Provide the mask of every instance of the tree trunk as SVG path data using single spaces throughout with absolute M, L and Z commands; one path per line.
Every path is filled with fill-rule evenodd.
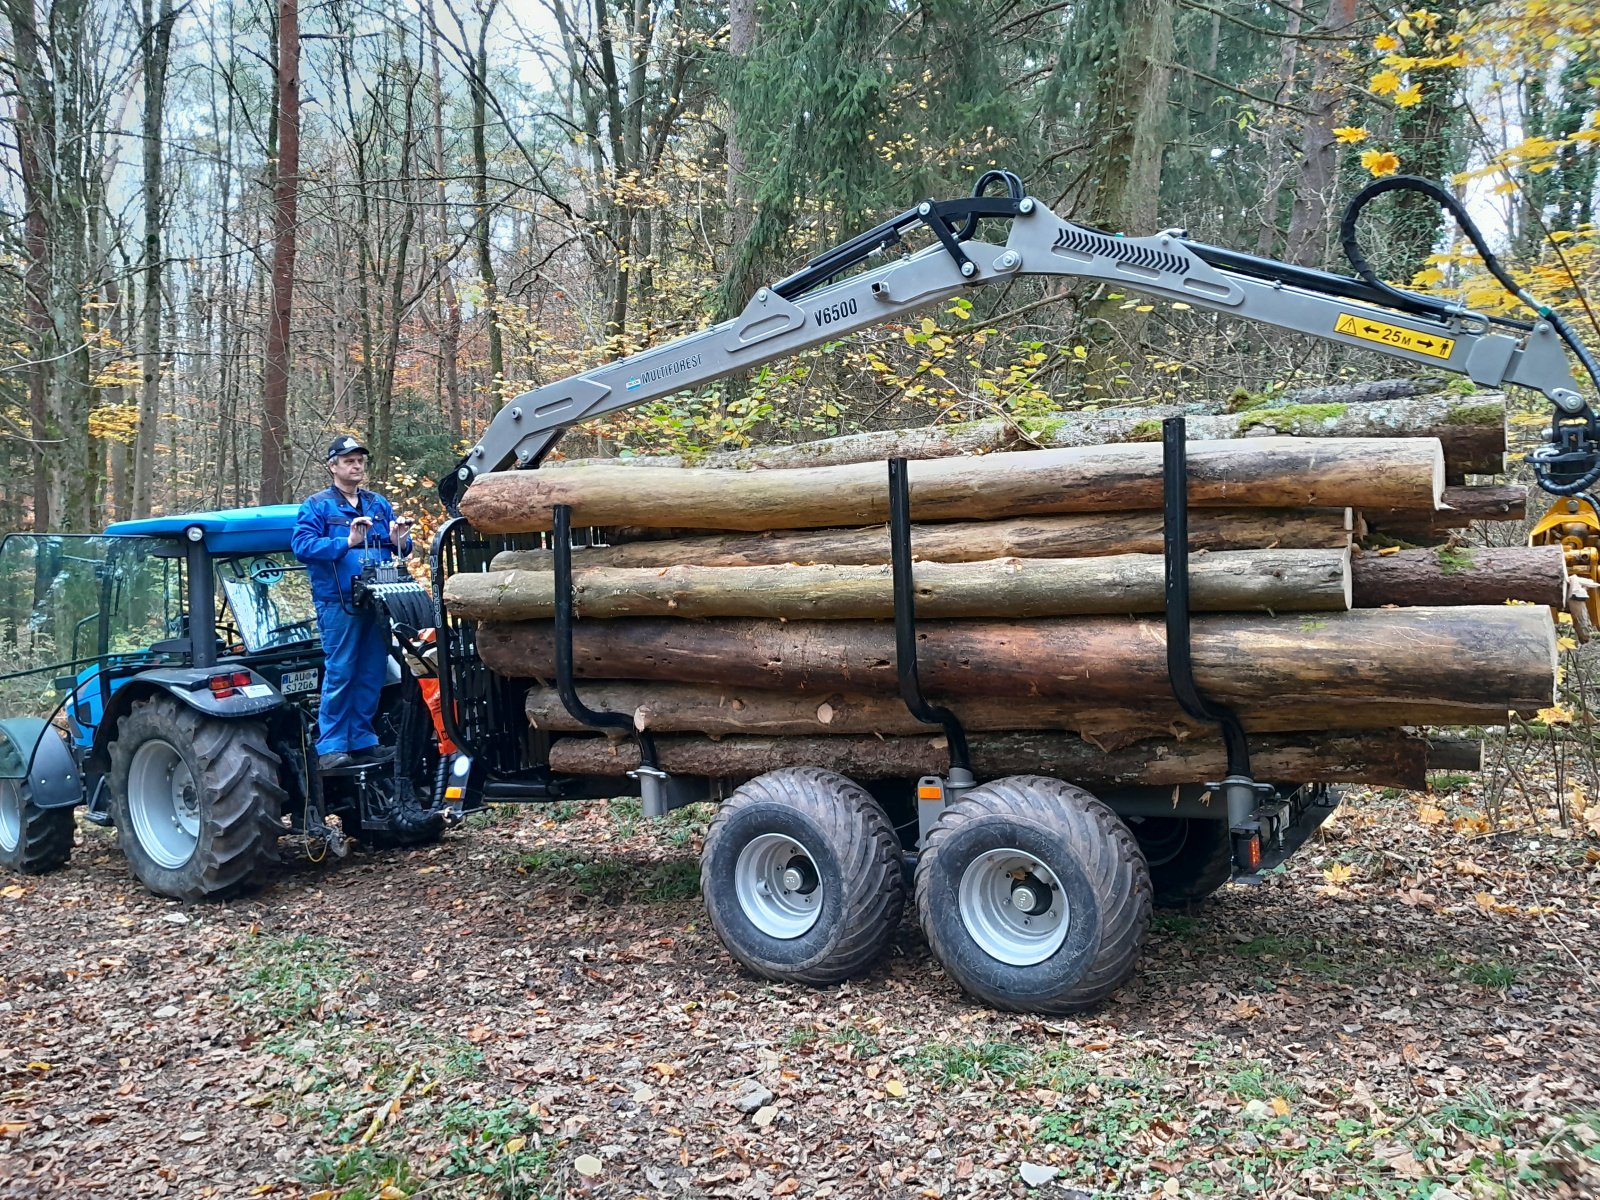
M 811 695 L 677 683 L 609 682 L 585 684 L 580 698 L 592 709 L 630 714 L 636 728 L 659 733 L 700 733 L 712 738 L 733 735 L 788 736 L 860 735 L 908 736 L 938 731 L 912 717 L 899 697 L 838 692 Z M 969 732 L 1020 730 L 1073 730 L 1102 749 L 1112 750 L 1154 737 L 1208 738 L 1216 735 L 1216 726 L 1190 719 L 1171 698 L 1131 710 L 1059 701 L 971 696 L 949 704 Z M 1507 720 L 1505 707 L 1440 701 L 1336 700 L 1310 699 L 1290 705 L 1267 703 L 1240 706 L 1235 713 L 1250 733 L 1388 728 L 1411 725 L 1495 725 Z M 569 715 L 554 687 L 534 686 L 526 695 L 526 714 L 532 727 L 547 732 L 586 732 L 591 728 Z
M 1203 694 L 1223 704 L 1297 703 L 1302 698 L 1452 700 L 1507 708 L 1546 707 L 1554 700 L 1554 626 L 1543 608 L 1436 607 L 1370 610 L 1293 617 L 1207 616 L 1193 622 L 1194 677 Z M 898 690 L 894 629 L 887 622 L 719 620 L 714 622 L 632 619 L 579 622 L 575 631 L 574 672 L 580 678 L 700 682 L 811 693 L 842 690 L 895 695 Z M 920 678 L 930 694 L 953 699 L 973 695 L 1071 699 L 1084 704 L 1136 705 L 1169 697 L 1164 624 L 1146 619 L 1092 617 L 1069 619 L 922 622 L 918 632 Z M 477 643 L 484 664 L 504 676 L 552 679 L 555 647 L 549 622 L 482 624 Z
M 471 85 L 473 124 L 472 132 L 473 172 L 472 182 L 475 211 L 474 239 L 484 291 L 484 313 L 489 351 L 489 370 L 493 394 L 500 395 L 504 378 L 504 358 L 498 307 L 498 286 L 491 245 L 492 213 L 488 196 L 488 159 L 486 135 L 488 84 L 488 30 L 499 0 L 479 0 L 480 18 L 477 49 L 473 62 Z
M 462 499 L 462 512 L 480 533 L 550 530 L 554 505 L 569 504 L 574 526 L 664 525 L 753 530 L 877 524 L 888 519 L 888 492 L 882 463 L 791 471 L 733 472 L 693 469 L 652 473 L 647 479 L 629 468 L 599 467 L 566 471 L 524 471 L 490 474 L 478 480 Z M 1201 507 L 1237 506 L 1288 507 L 1367 505 L 1435 510 L 1444 484 L 1443 454 L 1436 439 L 1375 440 L 1262 438 L 1238 441 L 1192 442 L 1189 448 L 1189 503 Z M 923 521 L 1161 507 L 1161 446 L 1132 445 L 1042 450 L 912 463 L 909 468 L 912 514 Z
M 761 617 L 785 619 L 893 618 L 895 610 L 890 566 L 780 565 L 750 567 L 585 568 L 574 574 L 575 611 L 582 617 Z M 1080 559 L 999 559 L 966 563 L 919 562 L 912 568 L 916 612 L 920 618 L 1006 617 L 1011 618 L 1162 612 L 1165 606 L 1165 562 L 1159 555 L 1121 555 Z M 1347 611 L 1351 600 L 1348 550 L 1273 550 L 1198 555 L 1190 566 L 1191 609 L 1204 612 Z M 554 574 L 545 570 L 454 574 L 445 585 L 444 597 L 451 614 L 476 620 L 520 621 L 554 616 Z
M 162 128 L 166 82 L 175 15 L 172 0 L 159 0 L 159 9 L 152 17 L 151 0 L 143 0 L 144 75 L 144 108 L 143 119 L 144 299 L 142 339 L 142 371 L 138 425 L 133 454 L 133 518 L 138 519 L 151 515 L 155 473 L 155 447 L 159 436 L 161 353 L 160 325 L 162 292 L 163 154 Z
M 1318 267 L 1324 264 L 1329 226 L 1328 214 L 1337 175 L 1337 143 L 1333 133 L 1338 119 L 1340 102 L 1347 93 L 1340 76 L 1347 69 L 1339 40 L 1355 20 L 1356 0 L 1331 0 L 1324 20 L 1317 31 L 1325 39 L 1317 42 L 1311 53 L 1313 65 L 1310 89 L 1310 115 L 1306 118 L 1300 176 L 1296 184 L 1286 248 L 1286 260 L 1300 265 Z
M 1105 752 L 1071 735 L 1043 732 L 982 734 L 970 740 L 972 768 L 979 780 L 1018 774 L 1040 774 L 1072 781 L 1093 791 L 1140 786 L 1170 787 L 1223 777 L 1228 766 L 1221 741 L 1154 741 L 1116 752 Z M 821 765 L 855 779 L 910 778 L 944 772 L 949 763 L 944 736 L 934 735 L 887 739 L 869 737 L 771 738 L 739 737 L 716 741 L 695 737 L 657 738 L 658 765 L 670 773 L 715 777 L 747 778 L 784 767 Z M 1339 734 L 1266 735 L 1250 738 L 1252 768 L 1258 778 L 1288 783 L 1354 782 L 1419 789 L 1426 786 L 1430 747 L 1425 739 L 1405 731 L 1386 730 Z M 638 748 L 630 742 L 614 743 L 603 738 L 563 738 L 550 747 L 550 768 L 561 773 L 619 776 L 638 767 Z
M 911 540 L 916 557 L 925 562 L 967 562 L 1003 558 L 1081 558 L 1128 554 L 1161 554 L 1165 548 L 1161 513 L 1146 511 L 1048 516 L 1016 520 L 911 526 Z M 708 534 L 693 537 L 633 542 L 574 549 L 574 564 L 583 567 L 655 568 L 682 565 L 729 567 L 793 564 L 875 565 L 890 562 L 890 540 L 885 526 L 781 533 Z M 1274 548 L 1337 549 L 1352 544 L 1352 518 L 1350 509 L 1195 509 L 1189 516 L 1189 545 L 1196 552 L 1257 550 Z M 494 570 L 552 570 L 552 556 L 549 550 L 502 551 L 491 562 Z
M 289 465 L 288 396 L 292 350 L 290 344 L 296 241 L 296 209 L 299 163 L 299 40 L 297 0 L 279 0 L 277 82 L 278 86 L 277 159 L 274 194 L 274 240 L 272 266 L 272 304 L 266 341 L 261 428 L 261 504 L 282 503 L 288 496 Z
M 725 132 L 726 144 L 727 178 L 728 244 L 736 246 L 748 235 L 753 219 L 754 180 L 750 176 L 744 140 L 740 135 L 740 122 L 749 119 L 737 111 L 730 111 Z M 755 45 L 759 24 L 757 0 L 729 0 L 729 33 L 727 54 L 742 67 Z
M 1412 549 L 1389 555 L 1366 553 L 1356 555 L 1352 564 L 1355 607 L 1446 605 L 1494 605 L 1516 601 L 1562 609 L 1567 599 L 1567 576 L 1564 553 L 1559 546 L 1536 547 Z

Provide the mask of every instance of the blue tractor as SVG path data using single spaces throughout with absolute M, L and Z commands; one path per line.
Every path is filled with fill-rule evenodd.
M 388 761 L 319 772 L 314 744 L 323 659 L 308 579 L 289 549 L 297 508 L 280 505 L 118 522 L 99 535 L 10 534 L 0 544 L 0 711 L 27 714 L 0 719 L 0 868 L 36 874 L 65 865 L 72 849 L 75 807 L 86 803 L 88 820 L 111 825 L 135 875 L 155 893 L 186 899 L 228 896 L 250 888 L 277 861 L 281 837 L 299 835 L 342 855 L 352 839 L 370 844 L 414 844 L 436 839 L 458 812 L 445 805 L 453 759 L 430 714 L 423 687 L 431 671 L 431 598 L 398 564 L 372 570 L 352 602 L 378 606 L 395 633 L 377 728 L 395 755 Z

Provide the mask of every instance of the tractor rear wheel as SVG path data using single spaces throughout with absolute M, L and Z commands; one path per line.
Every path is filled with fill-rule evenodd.
M 68 862 L 73 844 L 75 823 L 73 807 L 43 808 L 34 803 L 31 788 L 27 779 L 2 779 L 0 783 L 0 868 L 24 874 L 40 874 L 60 868 Z
M 275 862 L 284 792 L 279 780 L 280 759 L 269 747 L 265 726 L 256 721 L 230 721 L 207 717 L 162 694 L 137 703 L 120 722 L 111 750 L 111 806 L 120 845 L 138 879 L 156 894 L 189 900 L 229 896 L 259 883 L 263 869 Z

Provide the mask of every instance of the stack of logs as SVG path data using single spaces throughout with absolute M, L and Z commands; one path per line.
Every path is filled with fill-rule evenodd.
M 920 674 L 927 695 L 962 718 L 978 778 L 1038 772 L 1097 788 L 1183 784 L 1221 777 L 1226 763 L 1215 728 L 1187 718 L 1171 695 L 1165 656 L 1160 423 L 1149 416 L 1068 418 L 1035 449 L 1010 449 L 1011 426 L 985 445 L 983 429 L 862 435 L 711 467 L 581 465 L 484 476 L 466 494 L 461 511 L 481 533 L 549 531 L 555 505 L 571 505 L 573 526 L 607 528 L 609 544 L 574 548 L 575 670 L 587 706 L 626 713 L 656 737 L 661 767 L 673 773 L 744 778 L 786 765 L 821 765 L 858 779 L 917 776 L 946 768 L 944 734 L 911 718 L 898 696 L 884 454 L 909 456 Z M 1334 412 L 1323 405 L 1190 420 L 1189 486 L 1194 678 L 1206 696 L 1235 709 L 1249 732 L 1256 777 L 1282 782 L 1354 781 L 1420 787 L 1428 770 L 1477 766 L 1477 742 L 1426 740 L 1415 727 L 1499 724 L 1553 703 L 1556 640 L 1548 607 L 1564 604 L 1567 582 L 1559 548 L 1469 549 L 1450 536 L 1473 520 L 1522 518 L 1523 489 L 1465 482 L 1504 469 L 1504 400 L 1480 396 L 1408 398 Z M 452 613 L 479 621 L 478 652 L 493 671 L 534 682 L 526 701 L 530 723 L 557 736 L 586 732 L 563 708 L 552 685 L 554 580 L 549 550 L 503 552 L 488 572 L 452 576 L 444 592 Z M 556 771 L 617 775 L 638 765 L 632 740 L 556 736 L 549 763 Z

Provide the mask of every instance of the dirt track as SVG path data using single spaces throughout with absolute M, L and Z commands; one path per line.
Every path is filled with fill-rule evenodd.
M 915 928 L 903 927 L 890 959 L 864 980 L 823 992 L 772 986 L 741 973 L 719 949 L 694 896 L 700 812 L 651 827 L 630 803 L 496 813 L 430 849 L 289 866 L 271 890 L 229 906 L 186 907 L 149 896 L 130 880 L 107 832 L 87 827 L 69 870 L 0 885 L 0 1197 L 358 1197 L 999 1196 L 1053 1171 L 1032 1196 L 1237 1194 L 1420 1197 L 1600 1194 L 1600 995 L 1593 973 L 1600 933 L 1594 838 L 1531 804 L 1516 827 L 1489 832 L 1467 792 L 1426 797 L 1358 795 L 1284 874 L 1257 888 L 1230 887 L 1199 915 L 1161 915 L 1138 980 L 1093 1020 L 1052 1022 L 993 1013 L 966 1001 L 942 975 Z

